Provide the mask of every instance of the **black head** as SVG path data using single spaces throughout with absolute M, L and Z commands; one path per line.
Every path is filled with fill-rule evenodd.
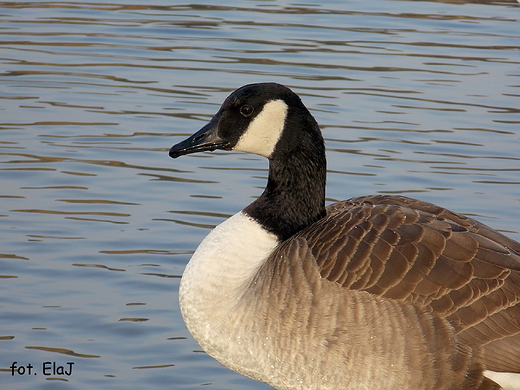
M 262 155 L 270 159 L 285 128 L 288 118 L 292 113 L 295 118 L 301 120 L 302 116 L 313 124 L 319 133 L 316 123 L 297 95 L 288 88 L 282 85 L 274 83 L 260 83 L 246 85 L 233 92 L 224 102 L 219 110 L 207 125 L 187 139 L 173 146 L 169 154 L 173 159 L 186 154 L 217 149 L 230 150 L 237 150 Z M 297 138 L 292 142 L 288 139 L 288 145 L 298 146 Z M 291 126 L 300 128 L 302 126 Z
M 296 94 L 286 87 L 275 83 L 262 83 L 243 86 L 230 95 L 210 122 L 195 134 L 170 149 L 170 156 L 174 158 L 190 153 L 217 149 L 242 151 L 261 155 L 269 159 L 269 175 L 267 185 L 262 195 L 247 207 L 243 211 L 259 222 L 262 226 L 282 240 L 287 238 L 325 215 L 325 194 L 326 166 L 324 141 L 317 123 Z

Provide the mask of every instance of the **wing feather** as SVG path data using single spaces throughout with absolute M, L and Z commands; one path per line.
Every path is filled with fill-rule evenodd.
M 349 289 L 362 290 L 386 298 L 406 301 L 423 307 L 447 319 L 458 333 L 461 339 L 469 345 L 482 347 L 484 351 L 484 363 L 491 369 L 499 371 L 506 370 L 520 372 L 520 257 L 520 244 L 478 222 L 435 205 L 400 196 L 381 196 L 356 198 L 329 206 L 326 217 L 297 234 L 297 238 L 307 240 L 306 248 L 311 251 L 320 272 L 321 277 Z M 515 358 L 502 359 L 497 351 L 511 352 L 511 344 L 503 340 L 510 340 L 517 349 Z

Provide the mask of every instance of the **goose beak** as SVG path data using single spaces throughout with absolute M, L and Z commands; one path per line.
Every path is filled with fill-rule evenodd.
M 170 157 L 175 158 L 192 153 L 204 151 L 212 151 L 216 149 L 224 149 L 229 142 L 219 136 L 218 129 L 219 116 L 215 116 L 210 122 L 197 132 L 185 140 L 171 147 L 169 154 Z

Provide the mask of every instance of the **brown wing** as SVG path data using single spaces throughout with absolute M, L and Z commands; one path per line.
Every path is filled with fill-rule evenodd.
M 498 371 L 520 372 L 520 244 L 476 221 L 432 204 L 400 196 L 368 196 L 337 203 L 328 207 L 326 217 L 297 235 L 306 239 L 319 268 L 322 277 L 350 289 L 363 290 L 379 296 L 412 302 L 445 317 L 453 324 L 461 339 L 469 345 L 483 346 L 485 367 Z

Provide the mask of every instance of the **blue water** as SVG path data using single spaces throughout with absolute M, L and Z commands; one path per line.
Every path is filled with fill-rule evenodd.
M 202 386 L 214 389 L 268 389 L 228 370 L 203 353 L 183 325 L 177 302 L 178 282 L 189 257 L 210 228 L 251 202 L 264 187 L 268 165 L 261 157 L 227 152 L 204 153 L 171 161 L 167 153 L 169 147 L 200 128 L 216 111 L 229 92 L 246 83 L 270 80 L 285 84 L 297 91 L 322 126 L 328 149 L 328 202 L 373 193 L 398 193 L 430 201 L 474 217 L 520 241 L 520 52 L 519 5 L 515 2 L 414 1 L 376 0 L 368 2 L 217 1 L 182 5 L 133 1 L 93 2 L 0 2 L 0 384 L 10 389 L 194 389 Z M 70 375 L 42 372 L 45 361 L 74 369 Z

